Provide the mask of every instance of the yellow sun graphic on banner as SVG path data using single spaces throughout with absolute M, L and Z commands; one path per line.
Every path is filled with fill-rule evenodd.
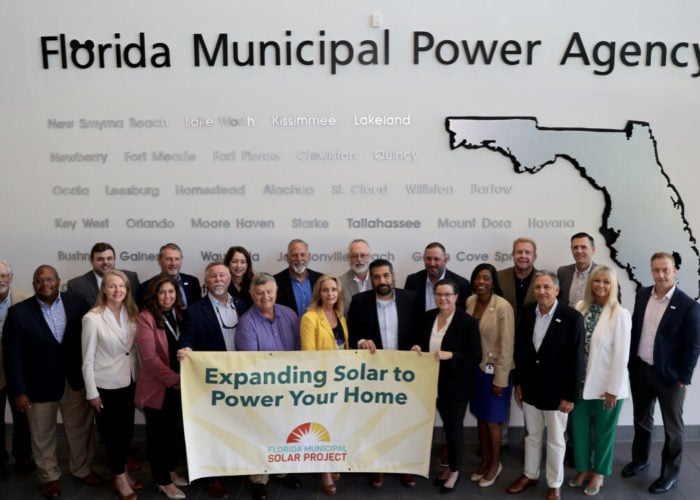
M 315 422 L 306 422 L 296 427 L 287 437 L 287 443 L 312 444 L 322 442 L 330 442 L 330 434 L 324 426 Z

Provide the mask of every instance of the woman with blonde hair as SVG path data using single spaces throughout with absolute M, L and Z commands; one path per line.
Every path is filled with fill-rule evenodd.
M 114 476 L 114 488 L 121 498 L 132 500 L 136 498 L 134 491 L 144 487 L 127 474 L 126 465 L 134 424 L 134 390 L 138 372 L 139 359 L 135 340 L 138 311 L 131 293 L 129 280 L 120 270 L 110 270 L 104 274 L 96 305 L 82 319 L 82 370 L 88 403 L 94 408 L 103 435 L 111 472 Z
M 301 343 L 301 350 L 335 350 L 348 348 L 348 331 L 346 321 L 343 314 L 343 290 L 339 279 L 329 275 L 323 275 L 316 282 L 313 289 L 311 304 L 301 319 L 300 331 Z M 337 490 L 335 483 L 339 478 L 339 474 L 321 473 L 322 491 L 328 495 L 335 495 Z
M 628 364 L 631 336 L 631 313 L 617 302 L 618 282 L 615 270 L 607 266 L 598 265 L 591 271 L 586 287 L 584 299 L 576 305 L 576 309 L 584 316 L 586 373 L 579 401 L 571 414 L 572 423 L 575 467 L 579 474 L 569 481 L 569 486 L 576 488 L 588 483 L 584 490 L 585 495 L 592 496 L 598 493 L 603 484 L 604 476 L 611 474 L 616 430 L 623 399 L 629 397 Z M 591 437 L 591 423 L 595 428 Z

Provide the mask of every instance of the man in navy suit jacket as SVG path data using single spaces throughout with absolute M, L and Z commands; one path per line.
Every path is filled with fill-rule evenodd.
M 676 263 L 673 255 L 660 251 L 651 257 L 651 272 L 655 283 L 653 287 L 643 288 L 637 294 L 633 313 L 629 368 L 635 432 L 632 447 L 632 461 L 623 468 L 622 477 L 633 477 L 649 465 L 650 448 L 653 437 L 655 403 L 658 398 L 662 414 L 666 439 L 662 452 L 661 476 L 648 487 L 651 493 L 662 493 L 676 486 L 681 462 L 684 427 L 682 416 L 686 385 L 690 384 L 700 351 L 700 305 L 675 285 Z
M 177 280 L 185 306 L 188 307 L 201 298 L 202 292 L 199 280 L 194 276 L 186 274 L 180 272 L 182 261 L 182 252 L 179 246 L 174 243 L 167 243 L 161 247 L 159 252 L 158 263 L 161 268 L 161 274 L 169 275 Z M 140 284 L 135 295 L 136 302 L 140 309 L 143 309 L 144 300 L 150 284 L 153 279 L 159 275 L 152 277 L 148 280 Z
M 407 276 L 404 288 L 416 293 L 421 312 L 436 308 L 434 286 L 440 279 L 450 279 L 457 284 L 459 291 L 456 306 L 462 310 L 466 310 L 466 298 L 472 294 L 469 280 L 447 269 L 446 266 L 449 261 L 449 257 L 446 253 L 445 247 L 440 242 L 432 242 L 427 245 L 424 251 L 423 258 L 425 269 Z
M 377 349 L 409 350 L 417 343 L 416 334 L 421 315 L 416 295 L 411 291 L 394 288 L 395 277 L 392 264 L 385 259 L 377 259 L 370 263 L 369 271 L 373 289 L 355 295 L 350 305 L 347 318 L 350 348 L 367 349 L 374 353 Z M 402 474 L 400 480 L 402 485 L 411 488 L 416 486 L 415 480 L 412 475 Z M 383 474 L 377 473 L 372 475 L 370 485 L 375 488 L 382 487 L 384 479 Z M 379 315 L 383 316 L 380 322 Z
M 72 475 L 86 484 L 99 484 L 100 479 L 90 467 L 94 453 L 93 411 L 86 401 L 81 368 L 81 321 L 88 308 L 84 298 L 76 294 L 59 293 L 60 281 L 55 268 L 43 264 L 33 274 L 35 295 L 11 307 L 3 328 L 4 359 L 9 393 L 17 410 L 27 415 L 31 432 L 33 453 L 44 497 L 60 496 L 60 472 L 55 449 L 57 414 L 60 408 L 71 457 L 69 464 Z
M 526 427 L 524 471 L 522 476 L 514 481 L 507 489 L 507 493 L 516 494 L 537 483 L 539 477 L 544 429 L 547 428 L 546 482 L 549 489 L 547 499 L 561 498 L 560 488 L 564 478 L 565 432 L 568 415 L 573 409 L 578 397 L 584 374 L 584 328 L 581 314 L 558 299 L 559 285 L 556 275 L 550 271 L 538 271 L 534 278 L 534 291 L 536 303 L 524 305 L 519 316 L 515 337 L 514 359 L 516 368 L 513 373 L 515 400 L 522 407 Z

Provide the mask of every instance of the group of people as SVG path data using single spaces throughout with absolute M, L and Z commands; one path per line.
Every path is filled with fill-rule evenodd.
M 678 480 L 683 440 L 682 405 L 700 350 L 700 306 L 675 285 L 676 263 L 672 254 L 660 252 L 650 258 L 654 285 L 638 291 L 633 315 L 621 305 L 615 269 L 593 263 L 594 239 L 581 232 L 570 238 L 574 262 L 554 272 L 535 269 L 536 243 L 528 238 L 517 238 L 513 245 L 513 266 L 499 271 L 487 263 L 477 265 L 469 280 L 447 269 L 449 255 L 439 242 L 428 243 L 423 254 L 424 269 L 408 276 L 403 289 L 396 287 L 392 262 L 372 257 L 367 240 L 352 240 L 348 249 L 349 271 L 337 277 L 308 269 L 309 247 L 302 239 L 291 240 L 286 251 L 287 267 L 276 274 L 254 273 L 250 254 L 244 247 L 231 246 L 222 262 L 209 262 L 204 273 L 204 297 L 197 277 L 181 273 L 182 251 L 172 242 L 159 251 L 160 273 L 140 284 L 134 272 L 116 270 L 114 247 L 100 242 L 90 250 L 91 271 L 69 281 L 64 293 L 56 269 L 40 265 L 33 274 L 34 299 L 12 288 L 11 266 L 0 260 L 0 315 L 4 364 L 0 411 L 9 397 L 14 419 L 13 454 L 18 467 L 36 466 L 44 497 L 60 496 L 60 472 L 56 456 L 56 419 L 60 409 L 68 442 L 70 473 L 85 484 L 101 484 L 101 478 L 90 467 L 94 453 L 93 422 L 104 446 L 115 490 L 122 499 L 135 499 L 143 485 L 129 476 L 127 465 L 136 405 L 145 411 L 147 457 L 155 483 L 167 498 L 185 498 L 186 478 L 177 471 L 183 443 L 179 364 L 191 351 L 277 351 L 353 349 L 393 349 L 433 356 L 439 363 L 436 407 L 443 423 L 446 466 L 433 481 L 442 493 L 452 493 L 459 483 L 463 450 L 463 423 L 468 407 L 477 419 L 482 462 L 468 478 L 483 488 L 493 486 L 503 469 L 500 457 L 502 441 L 507 438 L 511 393 L 523 411 L 526 432 L 523 474 L 506 488 L 514 495 L 538 483 L 545 427 L 547 500 L 560 499 L 567 445 L 572 447 L 577 474 L 567 482 L 587 495 L 596 495 L 611 472 L 616 426 L 623 400 L 632 395 L 635 433 L 631 462 L 622 469 L 623 477 L 633 477 L 649 465 L 654 403 L 659 400 L 666 430 L 661 475 L 649 488 L 654 494 L 672 489 Z M 249 476 L 253 499 L 267 499 L 268 474 Z M 320 473 L 321 492 L 335 496 L 339 474 Z M 228 495 L 220 479 L 209 478 L 206 491 L 214 498 Z M 380 489 L 385 479 L 382 473 L 371 473 L 370 486 Z M 296 474 L 282 478 L 291 489 L 302 485 Z M 400 474 L 401 485 L 415 487 L 413 475 Z M 3 446 L 4 469 L 9 458 Z

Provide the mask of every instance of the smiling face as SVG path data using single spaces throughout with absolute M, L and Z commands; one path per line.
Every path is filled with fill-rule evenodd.
M 60 286 L 60 280 L 56 270 L 50 266 L 40 266 L 35 272 L 33 276 L 33 288 L 38 299 L 48 304 L 52 304 L 55 301 L 59 294 Z
M 493 289 L 493 279 L 491 273 L 488 269 L 482 269 L 475 277 L 472 284 L 474 292 L 477 297 L 490 297 L 492 293 Z
M 425 250 L 423 258 L 425 268 L 430 278 L 434 282 L 442 277 L 449 259 L 442 250 L 440 247 L 434 247 Z
M 238 283 L 242 281 L 248 268 L 247 260 L 244 254 L 240 252 L 234 252 L 233 256 L 229 264 L 229 268 L 231 275 L 232 279 Z
M 182 253 L 179 251 L 174 249 L 166 248 L 159 254 L 158 262 L 161 268 L 163 274 L 175 277 L 179 275 L 182 262 Z
M 593 247 L 588 237 L 583 237 L 579 238 L 574 238 L 571 243 L 571 251 L 577 267 L 579 271 L 583 271 L 589 268 L 592 262 L 593 255 L 595 251 L 595 247 Z
M 535 278 L 534 285 L 534 292 L 536 300 L 542 313 L 546 313 L 551 309 L 555 302 L 559 291 L 559 286 L 556 285 L 552 277 L 548 275 L 540 275 Z
M 655 291 L 659 296 L 664 295 L 674 286 L 675 282 L 676 269 L 675 262 L 671 259 L 667 257 L 661 257 L 651 261 L 651 271 L 655 284 Z
M 536 257 L 535 247 L 529 242 L 519 242 L 515 244 L 513 251 L 513 257 L 515 268 L 519 273 L 526 274 L 532 271 Z
M 254 305 L 264 314 L 267 313 L 272 313 L 274 310 L 274 305 L 276 301 L 277 293 L 277 286 L 275 282 L 270 281 L 261 285 L 254 285 L 252 288 L 251 293 Z
M 114 253 L 110 248 L 102 252 L 96 252 L 92 255 L 91 259 L 91 263 L 93 267 L 93 271 L 99 276 L 104 276 L 105 273 L 115 268 L 115 257 Z
M 9 294 L 13 278 L 13 275 L 5 264 L 0 262 L 0 300 L 4 300 L 7 296 Z
M 452 286 L 445 284 L 437 286 L 435 290 L 436 304 L 439 310 L 444 313 L 449 314 L 453 313 L 456 309 L 457 293 Z
M 321 303 L 322 307 L 330 309 L 334 307 L 338 300 L 338 295 L 339 295 L 337 282 L 333 279 L 330 278 L 323 281 L 320 285 L 320 293 Z
M 594 303 L 600 305 L 606 304 L 609 298 L 612 285 L 608 273 L 604 272 L 599 272 L 591 277 L 591 290 Z
M 127 296 L 127 285 L 121 277 L 110 273 L 102 282 L 102 292 L 106 299 L 107 305 L 110 307 L 115 307 L 121 305 Z
M 368 270 L 371 255 L 369 246 L 363 242 L 355 242 L 350 245 L 349 249 L 348 258 L 350 267 L 353 273 L 360 276 L 365 274 Z
M 157 291 L 157 303 L 159 308 L 163 311 L 170 311 L 175 304 L 177 297 L 177 293 L 174 284 L 169 282 L 165 282 L 160 285 Z
M 287 260 L 290 270 L 295 274 L 300 276 L 306 274 L 306 266 L 307 266 L 309 257 L 308 248 L 304 243 L 297 242 L 289 246 L 287 254 Z
M 229 269 L 222 264 L 211 266 L 206 272 L 205 284 L 209 292 L 213 295 L 218 298 L 226 297 L 228 293 L 228 288 L 231 281 L 231 275 Z

